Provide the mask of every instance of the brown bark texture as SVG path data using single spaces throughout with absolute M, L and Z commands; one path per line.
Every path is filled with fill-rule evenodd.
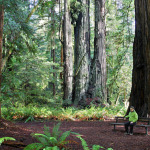
M 150 116 L 150 1 L 148 0 L 135 0 L 135 36 L 133 50 L 133 64 L 132 81 L 132 85 L 131 94 L 129 100 L 129 106 L 133 105 L 135 108 L 140 117 L 144 116 L 145 117 Z
M 72 86 L 73 78 L 73 56 L 72 39 L 72 32 L 71 19 L 69 9 L 70 1 L 65 0 L 64 3 L 64 8 L 65 12 L 64 17 L 63 34 L 64 38 L 63 43 L 63 50 L 64 48 L 63 52 L 64 68 L 64 97 L 63 99 L 71 102 L 72 100 L 72 88 L 73 84 Z
M 105 101 L 107 100 L 107 96 L 106 79 L 106 56 L 105 39 L 105 0 L 95 0 L 95 31 L 94 48 L 94 57 L 92 61 L 90 77 L 90 84 L 89 89 L 88 91 L 90 96 L 93 97 L 97 96 L 100 97 L 100 102 Z
M 74 86 L 73 101 L 75 106 L 80 105 L 86 105 L 85 102 L 87 92 L 89 84 L 89 80 L 90 64 L 90 37 L 89 18 L 90 20 L 89 12 L 89 8 L 90 4 L 89 0 L 84 0 L 80 1 L 78 0 L 84 8 L 84 11 L 80 12 L 76 25 L 74 29 L 75 39 L 75 43 L 74 58 L 75 56 L 74 66 L 75 70 L 74 71 Z
M 51 9 L 51 14 L 52 28 L 51 44 L 51 49 L 52 47 L 51 52 L 51 57 L 54 63 L 55 63 L 55 36 L 56 32 L 55 29 L 56 31 L 55 26 L 55 14 L 54 16 L 55 12 L 55 5 L 53 5 L 53 7 Z M 53 91 L 53 95 L 54 97 L 56 93 L 56 89 L 55 82 L 52 83 Z M 56 73 L 54 72 L 53 74 L 53 78 L 56 82 Z M 53 68 L 55 71 L 55 66 L 53 66 Z
M 54 84 L 53 82 L 53 96 L 55 96 L 56 92 L 55 82 Z M 52 58 L 53 56 L 53 61 L 55 64 L 55 49 L 52 50 L 52 56 L 53 54 Z M 53 73 L 53 78 L 56 79 L 56 73 Z M 55 69 L 55 66 L 53 66 L 53 69 Z
M 3 40 L 3 32 L 4 18 L 4 6 L 2 5 L 0 5 L 0 99 L 1 97 L 1 89 L 2 75 L 2 54 Z M 0 101 L 0 119 L 1 117 L 1 99 Z

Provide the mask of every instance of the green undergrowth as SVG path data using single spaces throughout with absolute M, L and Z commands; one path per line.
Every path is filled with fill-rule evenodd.
M 115 116 L 124 115 L 126 110 L 124 107 L 118 106 L 112 106 L 101 108 L 103 107 L 96 107 L 92 106 L 91 108 L 80 109 L 72 107 L 65 108 L 59 107 L 57 108 L 45 106 L 41 107 L 33 106 L 35 105 L 31 105 L 27 107 L 23 106 L 17 107 L 13 107 L 5 108 L 7 107 L 2 107 L 2 117 L 8 120 L 16 120 L 18 119 L 27 121 L 25 122 L 32 121 L 39 119 L 44 119 L 59 120 L 63 121 L 64 120 L 70 120 L 74 121 L 75 120 L 103 120 L 106 118 L 112 118 Z
M 80 139 L 83 149 L 84 150 L 97 150 L 104 149 L 106 150 L 103 146 L 98 145 L 94 145 L 93 144 L 92 149 L 88 147 L 88 146 L 87 142 L 83 139 L 79 133 L 74 132 L 70 131 L 72 130 L 63 132 L 59 130 L 60 126 L 61 123 L 59 123 L 53 127 L 52 132 L 50 132 L 50 128 L 45 125 L 44 126 L 44 130 L 43 134 L 39 133 L 33 133 L 30 135 L 38 141 L 38 143 L 32 143 L 28 145 L 23 149 L 26 150 L 42 150 L 40 149 L 47 150 L 64 150 L 73 149 L 67 144 L 72 144 L 79 145 L 79 143 L 75 140 L 77 139 L 71 140 L 67 138 L 72 134 L 73 134 L 78 138 Z M 106 149 L 109 150 L 114 150 L 111 148 Z

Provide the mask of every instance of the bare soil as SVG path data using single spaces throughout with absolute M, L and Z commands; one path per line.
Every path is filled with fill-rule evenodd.
M 124 134 L 124 126 L 117 126 L 116 128 L 116 132 L 113 131 L 113 126 L 110 125 L 111 122 L 114 122 L 114 120 L 107 120 L 105 121 L 61 121 L 61 125 L 60 130 L 64 132 L 70 130 L 74 132 L 80 133 L 85 140 L 86 140 L 88 145 L 91 149 L 92 145 L 100 145 L 106 148 L 106 149 L 110 147 L 114 149 L 115 150 L 150 150 L 150 137 L 149 135 L 145 135 L 145 128 L 134 128 L 134 134 L 133 136 L 127 135 Z M 23 123 L 25 122 L 20 122 L 12 123 L 7 121 L 3 121 L 5 125 L 6 126 L 0 126 L 0 137 L 5 137 L 7 136 L 16 138 L 16 142 L 6 142 L 0 146 L 0 150 L 21 150 L 25 147 L 24 146 L 34 142 L 36 142 L 36 140 L 29 134 L 34 133 L 43 133 L 43 129 L 44 125 L 49 126 L 51 131 L 53 127 L 53 126 L 59 122 L 57 121 L 31 122 Z M 70 141 L 75 141 L 79 144 L 70 144 L 69 147 L 73 150 L 82 150 L 82 148 L 81 143 L 79 139 L 77 139 L 75 135 L 71 135 L 69 138 Z

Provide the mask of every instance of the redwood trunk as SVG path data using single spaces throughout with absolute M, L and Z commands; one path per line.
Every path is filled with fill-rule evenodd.
M 85 11 L 83 11 L 79 14 L 78 19 L 76 23 L 76 27 L 74 28 L 75 40 L 75 55 L 74 53 L 75 58 L 74 67 L 75 67 L 74 74 L 75 78 L 74 79 L 74 92 L 73 101 L 75 106 L 80 105 L 86 105 L 85 101 L 88 88 L 89 84 L 89 80 L 90 64 L 90 38 L 89 19 L 89 0 L 83 0 L 81 1 L 77 0 L 82 3 L 81 4 L 85 6 Z
M 55 17 L 54 19 L 55 15 L 54 16 L 55 12 L 55 5 L 53 5 L 53 7 L 51 9 L 51 14 L 52 28 L 53 29 L 51 39 L 51 48 L 52 46 L 51 53 L 51 57 L 54 63 L 55 63 L 55 33 L 56 35 L 55 31 L 56 33 L 55 28 Z M 54 97 L 56 93 L 56 89 L 55 82 L 52 83 L 53 89 L 53 95 Z M 53 72 L 53 79 L 56 81 L 56 74 L 57 73 Z M 53 71 L 55 70 L 55 66 L 53 66 Z
M 64 46 L 63 54 L 64 66 L 64 100 L 68 100 L 69 104 L 72 100 L 72 88 L 73 84 L 72 86 L 73 78 L 73 57 L 72 40 L 72 34 L 71 23 L 71 19 L 69 11 L 69 8 L 70 2 L 66 0 L 64 2 L 64 11 L 65 9 L 64 20 L 63 29 L 64 33 L 63 34 L 64 38 L 63 42 Z
M 56 89 L 54 81 L 53 83 L 53 95 L 54 97 L 56 93 Z M 55 49 L 52 50 L 52 56 L 53 54 L 52 58 L 53 56 L 53 61 L 55 64 Z M 53 78 L 56 79 L 56 73 L 53 73 Z M 55 70 L 55 66 L 53 66 L 54 71 Z
M 0 99 L 1 97 L 1 89 L 2 75 L 2 54 L 3 40 L 3 31 L 4 17 L 4 6 L 2 5 L 0 5 Z M 1 99 L 0 101 L 0 120 L 1 118 Z
M 106 101 L 107 99 L 106 79 L 106 56 L 105 39 L 105 0 L 95 0 L 95 32 L 94 49 L 94 57 L 92 61 L 90 78 L 89 94 L 93 97 L 97 96 L 100 97 L 100 101 Z
M 132 83 L 132 88 L 130 97 L 129 101 L 130 107 L 132 104 L 135 108 L 138 114 L 142 117 L 142 116 L 146 117 L 146 116 L 150 115 L 150 1 L 148 0 L 135 0 L 135 35 L 133 51 L 133 64 Z

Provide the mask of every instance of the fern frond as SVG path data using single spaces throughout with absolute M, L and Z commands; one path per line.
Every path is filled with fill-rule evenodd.
M 73 140 L 66 140 L 68 141 L 64 141 L 60 144 L 62 145 L 67 144 L 75 144 L 79 145 L 79 143 Z
M 114 150 L 112 148 L 108 148 L 107 150 Z
M 75 136 L 81 140 L 81 144 L 82 144 L 84 150 L 90 150 L 88 147 L 87 142 L 82 138 L 80 137 L 82 136 Z
M 73 134 L 78 135 L 76 136 L 81 136 L 81 134 L 74 132 L 70 132 Z
M 38 133 L 34 133 L 36 134 L 31 134 L 33 138 L 34 137 L 40 142 L 44 145 L 48 145 L 49 141 L 49 137 L 46 136 L 46 135 Z
M 4 141 L 11 140 L 16 141 L 14 140 L 17 140 L 11 137 L 3 137 L 1 138 L 0 139 L 0 146 Z
M 59 140 L 60 143 L 66 140 L 66 138 L 70 135 L 71 131 L 67 131 L 65 132 L 61 135 L 61 136 Z
M 56 138 L 57 140 L 58 138 L 58 137 L 61 132 L 60 130 L 59 132 L 60 125 L 61 123 L 56 124 L 58 125 L 54 125 L 52 133 L 52 136 Z
M 60 143 L 58 143 L 58 147 L 62 150 L 64 149 L 64 150 L 68 149 L 67 143 L 68 144 L 74 144 L 78 145 L 79 143 L 75 141 L 71 140 L 66 140 L 68 141 L 64 141 Z
M 56 146 L 52 147 L 47 147 L 42 150 L 61 150 Z
M 42 147 L 43 149 L 43 144 L 39 143 L 33 143 L 28 145 L 22 150 L 41 150 Z
M 44 134 L 49 137 L 51 137 L 51 135 L 49 127 L 48 128 L 45 124 L 44 126 Z
M 54 146 L 57 145 L 58 142 L 56 138 L 54 137 L 50 137 L 49 139 L 50 143 Z
M 101 149 L 105 149 L 105 148 L 99 145 L 93 145 L 92 150 L 99 150 L 101 147 Z

